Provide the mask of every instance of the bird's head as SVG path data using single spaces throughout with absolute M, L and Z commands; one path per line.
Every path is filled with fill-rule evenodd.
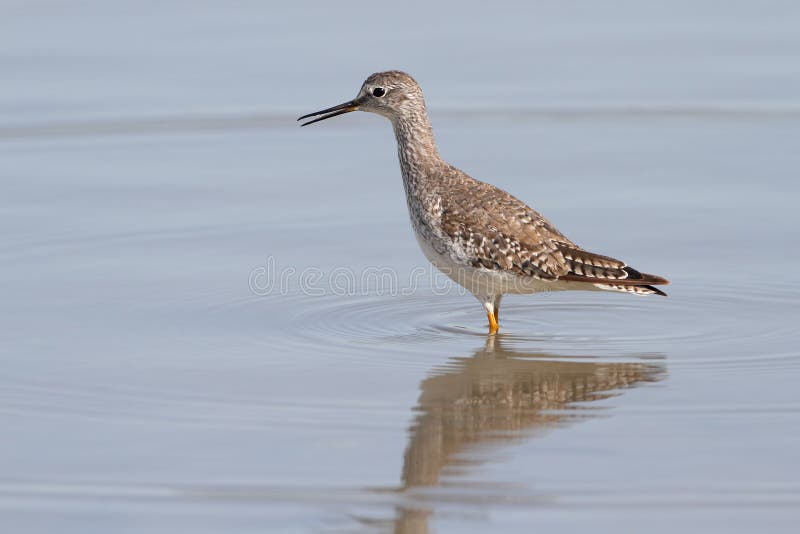
M 425 105 L 422 91 L 417 82 L 409 75 L 400 71 L 387 71 L 373 74 L 364 81 L 357 96 L 352 100 L 336 106 L 302 116 L 298 120 L 319 116 L 302 124 L 304 126 L 346 113 L 354 111 L 363 111 L 376 113 L 394 121 L 405 116 L 412 116 L 419 113 L 425 114 Z

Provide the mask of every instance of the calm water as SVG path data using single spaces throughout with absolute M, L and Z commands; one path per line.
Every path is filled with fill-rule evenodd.
M 800 359 L 796 284 L 800 142 L 800 8 L 789 2 L 731 2 L 719 13 L 711 2 L 672 2 L 661 7 L 620 1 L 589 6 L 523 2 L 486 9 L 481 5 L 345 4 L 327 6 L 241 3 L 86 2 L 79 4 L 4 2 L 0 33 L 0 416 L 0 523 L 7 532 L 477 532 L 684 532 L 793 532 L 800 517 Z M 427 271 L 408 222 L 390 126 L 378 117 L 356 114 L 300 130 L 294 117 L 353 97 L 366 74 L 393 66 L 412 71 L 425 87 L 442 155 L 477 177 L 494 182 L 536 206 L 577 243 L 672 279 L 669 299 L 588 293 L 506 298 L 500 335 L 489 339 L 480 305 Z

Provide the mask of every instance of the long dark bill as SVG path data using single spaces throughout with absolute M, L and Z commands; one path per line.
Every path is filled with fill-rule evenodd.
M 306 126 L 330 118 L 357 110 L 359 103 L 355 100 L 353 100 L 336 106 L 302 116 L 297 119 L 298 121 L 319 115 L 321 116 L 313 120 L 301 124 L 301 126 Z

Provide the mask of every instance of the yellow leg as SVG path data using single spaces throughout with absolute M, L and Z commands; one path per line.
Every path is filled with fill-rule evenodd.
M 477 296 L 482 303 L 487 314 L 487 317 L 489 321 L 489 334 L 494 334 L 498 332 L 499 324 L 499 308 L 502 295 Z
M 487 316 L 489 321 L 489 334 L 496 334 L 499 327 L 498 318 L 496 313 L 487 312 Z

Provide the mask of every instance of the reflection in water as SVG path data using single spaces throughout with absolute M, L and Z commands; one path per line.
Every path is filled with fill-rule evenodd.
M 657 363 L 602 363 L 566 361 L 553 354 L 519 352 L 503 348 L 501 335 L 488 337 L 485 347 L 468 358 L 454 358 L 441 373 L 423 381 L 417 408 L 418 414 L 410 431 L 410 439 L 405 454 L 402 478 L 404 490 L 439 485 L 444 474 L 466 464 L 458 455 L 473 445 L 522 438 L 536 429 L 562 424 L 579 415 L 585 417 L 587 413 L 571 414 L 567 412 L 573 402 L 603 399 L 618 394 L 618 390 L 642 383 L 660 380 L 664 373 L 664 365 Z M 398 511 L 394 532 L 411 533 L 427 533 L 430 510 L 423 505 L 403 508 Z

